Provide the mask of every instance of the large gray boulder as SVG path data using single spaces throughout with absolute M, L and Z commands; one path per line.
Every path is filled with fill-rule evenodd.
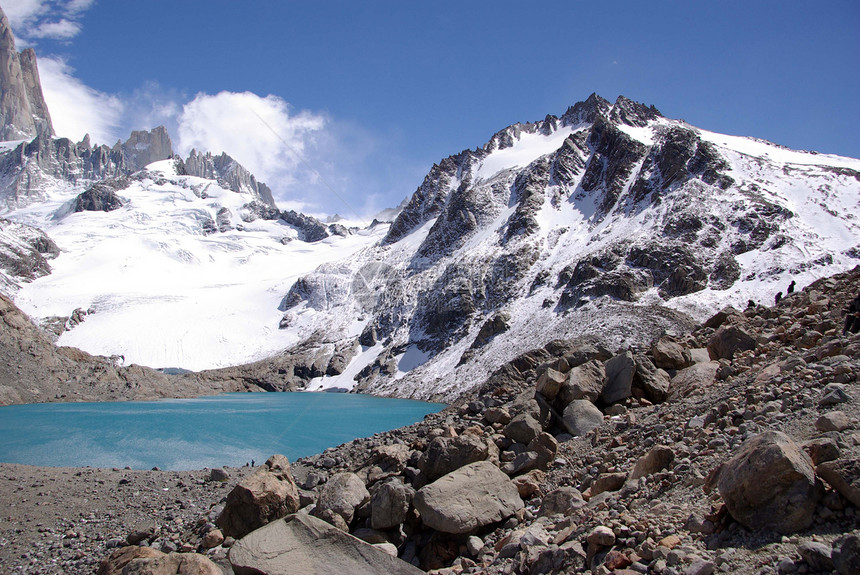
M 584 400 L 574 400 L 566 407 L 563 413 L 562 422 L 565 428 L 572 436 L 581 436 L 600 426 L 603 422 L 603 414 L 592 402 Z
M 860 461 L 851 457 L 850 459 L 838 459 L 820 464 L 816 469 L 819 476 L 854 505 L 860 507 Z
M 370 500 L 370 495 L 366 488 L 364 483 L 356 474 L 349 472 L 343 472 L 335 475 L 329 479 L 322 489 L 313 513 L 315 516 L 335 524 L 333 515 L 339 516 L 344 523 L 337 521 L 336 526 L 344 530 L 352 521 L 356 509 Z
M 733 518 L 750 529 L 771 529 L 784 534 L 796 532 L 811 525 L 816 505 L 823 491 L 820 483 L 816 479 L 811 460 L 807 454 L 784 433 L 773 431 L 767 431 L 744 442 L 737 454 L 722 466 L 718 479 L 719 492 Z
M 654 360 L 654 364 L 658 367 L 666 369 L 682 369 L 688 366 L 691 362 L 691 357 L 690 352 L 672 338 L 668 336 L 664 336 L 653 344 L 651 350 Z
M 490 462 L 481 461 L 463 467 L 418 490 L 415 495 L 413 503 L 425 525 L 443 533 L 458 534 L 469 533 L 481 527 L 506 519 L 524 507 L 515 485 L 500 469 Z
M 595 403 L 602 392 L 606 381 L 606 373 L 603 362 L 596 360 L 591 360 L 574 368 L 569 372 L 568 377 L 558 394 L 558 402 L 563 406 L 567 406 L 572 400 L 585 399 Z
M 648 357 L 642 354 L 638 354 L 634 357 L 636 366 L 633 385 L 634 388 L 639 390 L 645 398 L 654 403 L 660 403 L 666 400 L 669 393 L 670 385 L 670 380 L 668 374 L 662 369 L 658 369 L 651 361 Z
M 527 413 L 521 413 L 513 418 L 502 431 L 504 435 L 515 442 L 526 444 L 530 443 L 536 436 L 542 432 L 541 424 L 537 420 Z
M 710 356 L 712 360 L 725 359 L 732 359 L 737 352 L 748 350 L 753 350 L 756 346 L 756 342 L 755 338 L 742 328 L 736 325 L 724 324 L 713 335 L 709 341 L 707 347 Z
M 413 489 L 398 479 L 392 478 L 376 488 L 371 500 L 371 528 L 376 529 L 387 529 L 395 527 L 406 521 L 407 515 L 415 493 Z
M 418 462 L 419 469 L 426 475 L 428 481 L 433 481 L 467 464 L 485 460 L 490 457 L 490 448 L 487 442 L 474 435 L 466 434 L 452 438 L 446 437 L 437 437 L 432 440 Z
M 567 378 L 565 374 L 549 366 L 538 378 L 536 385 L 536 391 L 541 394 L 549 400 L 553 400 L 556 396 Z
M 606 372 L 606 383 L 600 396 L 600 400 L 607 404 L 612 404 L 632 396 L 632 385 L 635 373 L 635 362 L 632 353 L 628 351 L 622 354 L 617 355 L 606 362 L 605 366 Z
M 237 539 L 258 528 L 276 519 L 297 511 L 300 506 L 298 490 L 290 472 L 290 462 L 282 455 L 273 455 L 255 474 L 241 481 L 229 494 L 223 511 L 216 521 L 225 536 L 231 536 Z
M 223 575 L 222 571 L 218 566 L 205 556 L 197 553 L 178 553 L 174 552 L 160 557 L 140 558 L 134 559 L 123 568 L 122 575 Z
M 422 575 L 422 571 L 376 547 L 339 530 L 317 518 L 302 514 L 295 514 L 274 522 L 251 533 L 233 545 L 228 555 L 235 575 L 344 575 L 358 573 L 369 575 Z
M 709 362 L 698 363 L 682 370 L 677 373 L 671 381 L 671 387 L 668 394 L 668 399 L 672 400 L 702 393 L 708 387 L 714 384 L 720 365 L 717 361 L 707 361 Z

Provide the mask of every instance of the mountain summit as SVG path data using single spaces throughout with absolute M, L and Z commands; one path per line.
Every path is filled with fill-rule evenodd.
M 42 92 L 35 52 L 30 48 L 18 53 L 15 46 L 14 37 L 8 19 L 0 8 L 0 141 L 19 140 L 30 139 L 41 134 L 49 136 L 54 134 L 49 112 Z

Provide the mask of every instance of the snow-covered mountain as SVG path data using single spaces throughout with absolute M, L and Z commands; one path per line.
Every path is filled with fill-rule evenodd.
M 559 116 L 505 128 L 481 147 L 450 156 L 434 166 L 410 199 L 367 226 L 322 222 L 305 214 L 279 211 L 268 188 L 229 156 L 193 151 L 186 160 L 175 157 L 167 130 L 140 131 L 111 147 L 53 137 L 49 129 L 36 130 L 35 138 L 0 143 L 0 289 L 63 344 L 113 358 L 120 363 L 191 369 L 222 369 L 191 377 L 198 384 L 229 381 L 227 388 L 302 389 L 340 388 L 411 397 L 450 398 L 477 385 L 502 364 L 556 338 L 588 337 L 612 348 L 642 345 L 664 332 L 678 331 L 723 305 L 772 300 L 793 278 L 800 286 L 856 265 L 860 256 L 860 160 L 792 150 L 760 140 L 715 134 L 662 116 L 658 110 L 621 97 L 613 104 L 594 94 Z M 12 123 L 6 133 L 25 134 L 34 126 Z M 39 80 L 34 58 L 29 76 Z
M 295 283 L 284 299 L 285 321 L 299 336 L 323 329 L 346 340 L 361 327 L 353 361 L 342 376 L 313 379 L 309 387 L 353 387 L 372 392 L 421 397 L 450 397 L 483 381 L 487 375 L 522 351 L 560 337 L 591 336 L 612 347 L 636 345 L 728 304 L 744 307 L 749 299 L 768 302 L 793 279 L 801 285 L 856 265 L 860 256 L 860 226 L 855 218 L 860 200 L 860 160 L 794 151 L 760 140 L 711 133 L 661 116 L 658 111 L 621 97 L 613 104 L 594 94 L 559 117 L 549 116 L 540 122 L 510 126 L 493 136 L 485 146 L 452 156 L 435 165 L 379 244 L 351 259 L 325 265 Z

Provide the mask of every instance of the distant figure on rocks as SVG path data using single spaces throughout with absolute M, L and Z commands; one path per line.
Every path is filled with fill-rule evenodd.
M 793 280 L 792 280 L 787 289 L 787 294 L 789 294 L 793 293 L 795 288 L 796 282 Z
M 843 335 L 850 333 L 856 333 L 860 332 L 860 292 L 857 296 L 852 300 L 849 305 L 844 311 L 846 315 L 843 331 Z
M 747 308 L 755 308 L 756 306 L 754 300 L 750 299 L 747 304 Z
M 781 300 L 783 295 L 781 291 L 778 291 L 775 297 L 775 304 L 779 304 L 779 303 Z

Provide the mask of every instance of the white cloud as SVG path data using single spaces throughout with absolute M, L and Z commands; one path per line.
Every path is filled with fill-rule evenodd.
M 23 45 L 29 45 L 35 39 L 68 40 L 78 35 L 82 28 L 79 21 L 85 11 L 94 5 L 95 0 L 16 0 L 3 8 L 9 20 L 16 37 Z
M 314 134 L 322 129 L 326 123 L 324 116 L 306 111 L 294 114 L 286 101 L 273 95 L 262 97 L 250 92 L 235 93 L 226 91 L 213 95 L 201 93 L 185 105 L 178 119 L 178 137 L 177 150 L 184 155 L 194 148 L 215 153 L 225 152 L 247 168 L 280 195 L 297 181 L 297 172 L 302 164 L 301 157 L 308 146 L 313 144 Z
M 100 92 L 86 85 L 72 75 L 74 71 L 65 61 L 55 58 L 40 58 L 38 63 L 43 92 L 50 112 L 56 134 L 78 141 L 89 132 L 94 143 L 103 143 L 111 145 L 121 137 L 126 138 L 128 134 L 122 134 L 121 123 L 125 106 L 119 97 Z
M 81 30 L 80 24 L 66 19 L 62 19 L 55 22 L 43 22 L 30 30 L 30 36 L 36 38 L 65 39 L 69 39 L 75 37 Z

